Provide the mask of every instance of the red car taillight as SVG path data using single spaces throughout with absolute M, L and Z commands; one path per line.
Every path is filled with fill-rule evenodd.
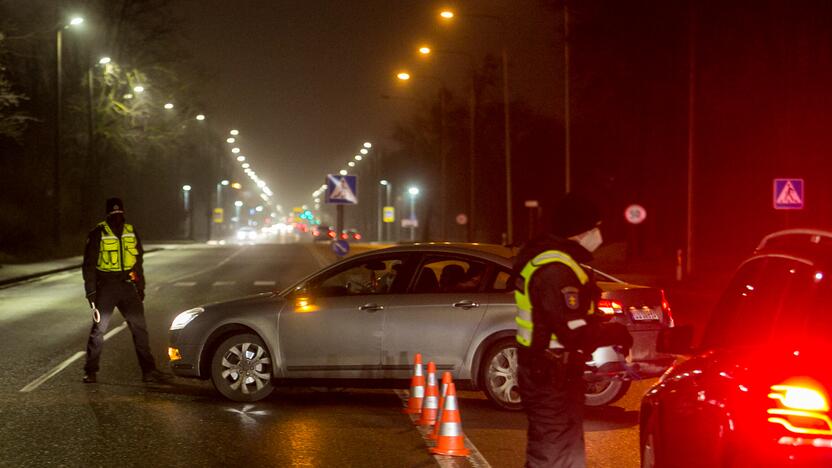
M 780 425 L 791 433 L 819 436 L 832 436 L 832 421 L 829 416 L 830 406 L 827 397 L 821 390 L 810 384 L 782 384 L 771 386 L 771 391 L 767 397 L 774 401 L 775 407 L 767 409 L 768 422 Z
M 661 293 L 661 305 L 663 314 L 666 319 L 667 323 L 669 327 L 673 327 L 675 324 L 669 302 L 666 297 L 664 290 L 662 288 Z
M 346 233 L 342 233 L 340 237 L 344 240 L 348 239 L 348 235 Z
M 336 237 L 336 233 L 333 231 L 329 231 L 328 234 L 329 237 L 333 239 Z
M 353 236 L 355 240 L 361 240 L 362 236 L 360 234 L 356 233 Z
M 622 305 L 618 302 L 606 299 L 601 299 L 598 303 L 597 309 L 605 315 L 610 315 L 619 314 L 623 313 L 623 309 Z

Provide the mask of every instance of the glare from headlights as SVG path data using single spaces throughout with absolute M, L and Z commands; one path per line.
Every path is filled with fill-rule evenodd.
M 200 307 L 196 308 L 190 309 L 179 314 L 173 321 L 171 325 L 170 330 L 178 330 L 183 328 L 201 313 L 205 310 Z

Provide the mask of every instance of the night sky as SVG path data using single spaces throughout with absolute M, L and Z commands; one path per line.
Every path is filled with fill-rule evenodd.
M 446 3 L 406 0 L 316 1 L 267 1 L 185 0 L 178 5 L 186 26 L 189 45 L 198 65 L 207 71 L 212 124 L 218 129 L 240 128 L 240 146 L 254 168 L 272 187 L 280 204 L 308 203 L 311 192 L 321 185 L 325 173 L 339 171 L 365 140 L 385 148 L 392 148 L 392 124 L 412 110 L 413 100 L 382 99 L 381 95 L 426 97 L 438 88 L 434 81 L 417 82 L 419 72 L 442 78 L 451 89 L 463 94 L 469 65 L 464 57 L 438 56 L 427 62 L 416 55 L 416 48 L 427 41 L 437 48 L 472 53 L 478 62 L 488 53 L 498 54 L 504 37 L 509 45 L 511 94 L 525 98 L 542 113 L 556 115 L 562 114 L 561 87 L 560 13 L 538 0 L 457 2 L 457 11 L 505 16 L 510 33 L 503 35 L 497 22 L 459 18 L 454 25 L 440 25 L 437 14 Z M 402 68 L 410 69 L 415 78 L 405 87 L 397 83 L 393 75 Z

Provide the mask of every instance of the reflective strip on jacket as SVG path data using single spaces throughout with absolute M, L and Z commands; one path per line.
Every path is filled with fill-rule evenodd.
M 106 222 L 102 222 L 97 225 L 102 228 L 102 233 L 99 248 L 99 252 L 98 261 L 96 267 L 98 271 L 113 272 L 130 271 L 136 263 L 139 254 L 138 249 L 138 242 L 131 224 L 124 224 L 123 232 L 120 238 L 113 232 Z
M 515 318 L 517 325 L 516 339 L 519 344 L 526 347 L 531 347 L 534 326 L 532 305 L 529 293 L 529 288 L 533 274 L 543 266 L 554 263 L 560 263 L 570 268 L 574 273 L 582 286 L 588 285 L 589 277 L 580 265 L 567 253 L 557 250 L 547 250 L 537 255 L 525 265 L 520 274 L 524 282 L 522 291 L 515 291 L 515 300 L 517 307 L 517 314 Z M 564 348 L 552 332 L 549 344 L 549 349 Z M 594 313 L 594 302 L 590 302 L 588 314 Z

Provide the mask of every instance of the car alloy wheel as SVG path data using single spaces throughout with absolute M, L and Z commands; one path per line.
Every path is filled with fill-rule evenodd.
M 517 360 L 517 346 L 511 341 L 506 340 L 493 347 L 488 354 L 485 361 L 484 378 L 485 394 L 500 408 L 511 410 L 519 410 L 521 406 L 521 399 L 518 387 Z
M 630 387 L 631 382 L 618 379 L 605 379 L 598 381 L 590 381 L 585 383 L 585 405 L 594 407 L 608 405 L 618 400 L 626 394 Z
M 258 336 L 250 334 L 243 334 L 234 336 L 224 341 L 216 350 L 212 362 L 211 378 L 218 391 L 228 398 L 235 401 L 256 401 L 266 397 L 272 392 L 273 388 L 271 380 L 272 368 L 272 363 L 270 355 L 265 345 Z

